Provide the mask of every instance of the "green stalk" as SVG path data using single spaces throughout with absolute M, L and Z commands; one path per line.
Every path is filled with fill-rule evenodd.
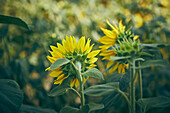
M 127 100 L 129 111 L 130 109 L 130 102 L 128 98 L 124 92 L 123 92 L 119 89 L 116 90 L 125 98 L 126 102 Z
M 81 99 L 81 107 L 83 107 L 85 105 L 84 93 L 83 92 L 84 91 L 84 83 L 83 83 L 83 79 L 81 75 L 81 63 L 77 62 L 77 67 L 75 66 L 75 64 L 72 62 L 72 64 L 75 69 L 77 73 L 77 76 L 80 84 L 80 99 Z M 78 67 L 78 68 L 77 68 Z
M 133 78 L 134 78 L 135 74 L 135 60 L 133 60 L 133 73 L 130 74 L 130 81 L 131 79 L 130 87 L 131 85 L 130 90 L 130 97 L 131 109 L 131 113 L 135 113 L 135 82 Z
M 139 85 L 139 99 L 142 99 L 143 97 L 143 93 L 142 80 L 142 76 L 141 69 L 139 69 L 139 83 L 138 81 Z M 140 110 L 139 113 L 142 113 L 142 109 L 139 105 Z M 138 65 L 140 68 L 140 62 L 139 60 Z

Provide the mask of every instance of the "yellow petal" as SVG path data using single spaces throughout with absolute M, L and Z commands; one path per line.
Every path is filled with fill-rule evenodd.
M 45 71 L 50 70 L 50 67 L 49 67 L 45 69 Z
M 86 37 L 82 36 L 79 41 L 77 47 L 79 51 L 81 48 L 84 48 L 85 42 L 85 38 Z
M 122 32 L 126 31 L 125 30 L 125 26 L 123 26 L 122 21 L 121 19 L 119 22 L 119 30 Z
M 90 69 L 96 67 L 98 65 L 92 64 L 87 68 Z
M 53 57 L 48 56 L 47 55 L 47 59 L 52 63 L 53 63 L 58 59 Z
M 91 52 L 87 55 L 88 58 L 92 58 L 96 56 L 97 55 L 99 55 L 97 54 L 101 51 L 100 50 L 96 50 Z
M 115 50 L 110 50 L 106 51 L 103 51 L 98 55 L 103 56 L 115 56 L 116 55 L 114 51 Z
M 110 38 L 106 36 L 105 36 L 101 37 L 101 38 L 96 41 L 98 41 L 103 44 L 107 44 L 114 45 L 116 40 L 116 36 L 115 38 Z
M 116 34 L 119 34 L 118 30 L 119 32 L 119 29 L 114 21 L 113 22 L 115 29 L 113 29 Z
M 82 52 L 86 51 L 90 46 L 90 43 L 91 41 L 89 37 L 85 46 L 82 50 Z
M 70 35 L 69 41 L 70 39 L 69 43 L 70 41 L 70 49 L 73 54 L 74 49 L 73 40 L 71 36 Z
M 77 47 L 77 42 L 74 36 L 73 37 L 73 41 L 74 49 L 78 48 Z
M 57 43 L 57 46 L 60 52 L 61 53 L 65 54 L 66 52 L 64 47 L 59 43 Z
M 135 35 L 133 39 L 133 40 L 137 40 L 139 37 L 139 35 Z
M 60 58 L 63 58 L 64 57 L 63 54 L 57 51 L 52 51 L 54 52 L 50 51 L 49 51 L 53 57 L 58 58 L 56 59 Z
M 76 80 L 75 79 L 71 79 L 71 86 L 72 88 L 75 84 Z
M 86 53 L 88 53 L 93 49 L 91 48 L 95 45 L 93 43 L 86 51 Z
M 117 35 L 115 33 L 107 29 L 101 28 L 101 29 L 105 35 L 109 37 L 113 38 Z
M 61 84 L 63 81 L 64 80 L 68 77 L 66 75 L 65 78 L 63 73 L 62 75 L 61 75 L 56 79 L 58 80 L 55 80 L 54 84 Z
M 51 77 L 57 77 L 64 71 L 54 71 L 49 74 Z
M 77 88 L 79 86 L 79 82 L 77 78 L 75 80 L 75 87 Z
M 63 39 L 62 42 L 63 46 L 67 52 L 69 52 L 69 48 L 65 39 Z
M 94 63 L 99 59 L 97 58 L 91 58 L 89 61 L 89 63 Z
M 112 46 L 113 45 L 108 44 L 110 45 L 107 44 L 105 45 L 99 46 L 100 49 L 101 47 L 101 51 L 102 51 L 106 50 Z

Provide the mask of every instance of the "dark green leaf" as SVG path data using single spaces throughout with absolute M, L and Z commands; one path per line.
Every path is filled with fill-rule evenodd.
M 23 27 L 29 30 L 29 29 L 26 23 L 22 20 L 20 18 L 8 16 L 2 15 L 0 15 L 0 23 L 8 24 L 12 24 Z
M 58 68 L 64 65 L 69 63 L 71 61 L 65 58 L 60 58 L 58 59 L 50 66 L 50 70 L 53 70 Z
M 94 96 L 98 96 L 105 95 L 109 94 L 119 88 L 119 82 L 111 82 L 113 83 L 109 83 L 100 85 L 92 86 L 86 89 L 84 92 L 86 95 Z
M 77 113 L 78 110 L 79 112 L 79 109 L 73 107 L 67 106 L 63 108 L 60 112 L 61 113 Z
M 89 112 L 102 109 L 104 108 L 104 105 L 102 104 L 91 103 L 87 105 L 89 106 Z
M 142 62 L 140 67 L 136 67 L 136 69 L 149 68 L 147 67 L 156 66 L 163 66 L 167 65 L 167 61 L 163 60 L 148 60 L 144 62 Z
M 23 99 L 23 95 L 22 91 L 21 91 L 19 86 L 15 81 L 7 79 L 0 79 L 0 85 L 1 83 L 0 92 L 0 111 L 3 113 L 17 113 L 22 103 Z
M 90 103 L 91 104 L 87 104 L 84 106 L 78 111 L 75 113 L 90 113 L 92 111 L 99 110 L 104 108 L 104 105 L 102 104 Z M 64 113 L 64 112 L 63 111 L 63 113 Z
M 51 90 L 48 94 L 48 96 L 57 96 L 62 95 L 67 92 L 66 91 L 66 90 L 71 88 L 70 85 L 70 78 L 68 78 L 64 80 L 61 85 L 57 86 Z
M 130 58 L 130 56 L 125 56 L 127 57 L 111 57 L 111 60 L 114 61 L 126 59 Z
M 104 79 L 102 74 L 99 70 L 95 68 L 92 68 L 86 71 L 87 72 L 82 73 L 82 76 L 86 77 L 90 77 L 98 79 Z
M 57 113 L 57 112 L 51 109 L 44 109 L 38 108 L 33 106 L 27 105 L 22 104 L 19 110 L 19 112 L 24 113 Z
M 164 108 L 170 106 L 170 98 L 161 96 L 162 97 L 158 97 L 146 98 L 140 99 L 136 102 L 145 110 L 143 111 L 146 111 L 152 108 Z

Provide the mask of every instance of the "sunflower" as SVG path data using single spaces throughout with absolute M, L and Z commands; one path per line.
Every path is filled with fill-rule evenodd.
M 86 43 L 85 44 L 85 40 L 86 42 L 85 37 L 81 37 L 78 42 L 78 44 L 75 38 L 70 36 L 71 37 L 66 36 L 66 37 L 67 38 L 62 40 L 62 44 L 58 43 L 57 42 L 57 47 L 55 46 L 50 46 L 52 51 L 48 51 L 51 53 L 51 56 L 47 56 L 47 59 L 52 63 L 54 63 L 57 59 L 61 58 L 65 58 L 70 60 L 74 63 L 79 62 L 81 62 L 81 72 L 83 72 L 96 66 L 94 63 L 99 59 L 95 57 L 101 51 L 99 50 L 91 51 L 94 44 L 90 45 L 91 40 L 88 38 Z M 76 78 L 76 73 L 71 63 L 69 63 L 65 65 L 53 70 L 52 71 L 49 75 L 55 78 L 54 83 L 55 84 L 61 84 L 63 81 L 64 80 L 69 77 L 71 78 L 71 82 L 70 84 L 72 88 L 73 86 L 77 87 L 79 86 L 79 82 L 77 76 Z M 83 78 L 85 83 L 87 78 Z M 45 70 L 49 70 L 51 68 L 49 67 Z
M 115 71 L 117 69 L 118 69 L 118 73 L 125 73 L 125 69 L 128 69 L 129 64 L 126 62 L 122 63 L 124 62 L 119 62 L 111 61 L 111 57 L 114 56 L 118 56 L 118 55 L 115 50 L 114 47 L 115 46 L 121 42 L 122 40 L 123 42 L 125 35 L 128 38 L 132 38 L 133 40 L 137 40 L 139 36 L 135 36 L 131 34 L 130 30 L 125 31 L 125 27 L 122 23 L 122 19 L 119 23 L 119 28 L 113 21 L 114 27 L 108 20 L 107 23 L 111 28 L 113 30 L 104 29 L 106 28 L 101 28 L 101 29 L 105 35 L 105 36 L 99 38 L 101 39 L 98 39 L 99 42 L 103 44 L 104 45 L 99 46 L 99 47 L 101 50 L 100 56 L 103 56 L 103 59 L 101 60 L 109 60 L 109 62 L 107 64 L 106 68 L 110 68 L 109 73 L 111 73 Z

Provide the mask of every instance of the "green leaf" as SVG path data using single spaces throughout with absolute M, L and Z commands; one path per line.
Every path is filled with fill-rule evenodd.
M 12 24 L 23 27 L 29 30 L 29 28 L 27 24 L 22 20 L 19 18 L 10 16 L 0 15 L 0 23 L 8 24 Z
M 38 108 L 33 106 L 27 105 L 22 104 L 19 110 L 20 113 L 57 113 L 57 112 L 51 109 L 44 109 Z
M 82 76 L 86 77 L 90 77 L 98 79 L 104 79 L 103 75 L 102 74 L 99 70 L 95 68 L 92 68 L 86 71 L 87 72 L 82 73 Z
M 163 66 L 167 65 L 167 61 L 163 60 L 148 60 L 144 62 L 142 62 L 140 67 L 136 67 L 136 69 L 149 68 L 147 67 L 156 66 Z
M 156 47 L 160 48 L 163 48 L 169 46 L 169 44 L 142 44 L 140 45 L 145 47 L 149 47 L 158 48 Z
M 23 95 L 22 91 L 21 91 L 19 86 L 15 81 L 7 79 L 0 79 L 0 85 L 1 83 L 0 92 L 0 111 L 3 113 L 17 113 L 22 103 L 23 99 Z
M 119 82 L 114 82 L 110 83 L 99 85 L 92 86 L 86 89 L 84 92 L 86 95 L 95 96 L 100 96 L 109 94 L 114 91 L 118 89 L 119 87 Z
M 64 65 L 69 63 L 71 61 L 65 58 L 60 58 L 58 59 L 50 66 L 50 70 L 53 70 L 58 68 Z
M 125 56 L 127 57 L 111 57 L 111 61 L 114 61 L 126 59 L 130 58 L 130 56 Z
M 159 97 L 146 98 L 140 99 L 136 102 L 144 109 L 145 112 L 152 108 L 165 108 L 169 106 L 170 106 L 170 98 L 161 96 Z
M 63 108 L 60 112 L 61 113 L 76 113 L 80 110 L 78 109 L 73 107 L 67 106 Z
M 61 113 L 90 113 L 92 111 L 99 110 L 104 108 L 104 105 L 103 104 L 89 103 L 91 104 L 87 104 L 80 109 L 68 106 L 64 107 L 60 112 Z
M 89 106 L 89 112 L 102 109 L 104 108 L 104 105 L 102 104 L 91 103 L 87 105 Z
M 67 92 L 66 91 L 66 90 L 71 88 L 70 85 L 70 78 L 68 78 L 64 80 L 61 85 L 57 86 L 51 90 L 48 94 L 48 96 L 57 96 L 62 95 Z

